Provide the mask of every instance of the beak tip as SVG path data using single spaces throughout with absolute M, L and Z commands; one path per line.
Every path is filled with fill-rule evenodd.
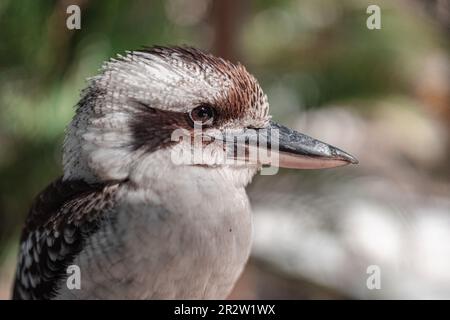
M 350 164 L 359 164 L 359 160 L 355 157 L 341 150 L 337 149 L 336 152 L 339 157 L 343 160 L 349 163 Z

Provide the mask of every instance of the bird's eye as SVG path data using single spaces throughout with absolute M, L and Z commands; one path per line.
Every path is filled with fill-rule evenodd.
M 197 123 L 203 125 L 210 125 L 213 123 L 215 115 L 215 110 L 212 106 L 205 104 L 197 107 L 191 110 L 189 114 L 191 120 L 195 123 Z

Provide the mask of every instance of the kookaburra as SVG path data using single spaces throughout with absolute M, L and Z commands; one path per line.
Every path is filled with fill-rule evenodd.
M 22 233 L 13 295 L 13 299 L 219 299 L 226 298 L 244 267 L 249 256 L 252 234 L 252 218 L 245 188 L 264 163 L 257 160 L 226 162 L 215 156 L 224 153 L 225 146 L 217 135 L 201 144 L 199 148 L 208 147 L 211 155 L 204 163 L 175 163 L 173 156 L 176 147 L 188 152 L 189 143 L 172 139 L 174 130 L 192 133 L 196 124 L 200 124 L 202 137 L 207 137 L 211 131 L 222 133 L 229 130 L 239 135 L 249 131 L 278 130 L 278 167 L 301 168 L 329 168 L 358 162 L 354 158 L 341 150 L 270 121 L 268 100 L 255 78 L 242 66 L 189 47 L 154 47 L 128 53 L 105 63 L 99 75 L 91 78 L 77 106 L 75 115 L 67 128 L 63 151 L 63 175 L 52 183 L 37 196 L 30 210 Z M 79 266 L 81 287 L 75 289 L 67 287 L 68 266 Z M 225 157 L 235 157 L 228 149 Z M 244 141 L 235 139 L 233 145 Z

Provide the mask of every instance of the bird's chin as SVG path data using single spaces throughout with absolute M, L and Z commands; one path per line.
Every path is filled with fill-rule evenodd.
M 236 186 L 240 187 L 244 187 L 248 185 L 249 184 L 260 169 L 260 165 L 251 165 L 248 164 L 244 165 L 238 165 L 228 166 L 224 168 L 224 171 L 228 172 L 233 178 L 234 181 Z
M 260 164 L 252 164 L 247 162 L 239 161 L 235 161 L 231 164 L 193 164 L 186 167 L 191 167 L 206 171 L 206 178 L 208 174 L 214 174 L 219 173 L 221 176 L 230 181 L 237 187 L 243 187 L 247 186 L 262 167 Z

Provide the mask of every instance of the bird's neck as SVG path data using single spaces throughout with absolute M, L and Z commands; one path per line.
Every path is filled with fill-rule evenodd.
M 194 213 L 203 212 L 205 213 L 216 210 L 220 211 L 222 207 L 231 207 L 237 203 L 248 202 L 245 187 L 251 179 L 254 174 L 254 170 L 250 169 L 238 169 L 229 167 L 182 166 L 173 164 L 170 160 L 164 158 L 164 154 L 160 155 L 155 154 L 151 160 L 143 161 L 139 164 L 139 168 L 135 168 L 134 174 L 130 176 L 130 182 L 136 189 L 145 194 L 147 200 L 160 204 L 172 212 L 181 212 L 186 215 L 188 210 Z

